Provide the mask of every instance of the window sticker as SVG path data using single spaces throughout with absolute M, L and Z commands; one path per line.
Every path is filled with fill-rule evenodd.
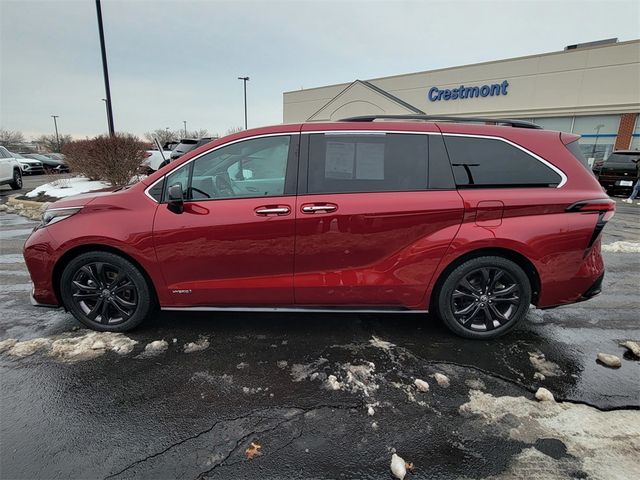
M 355 151 L 355 144 L 351 142 L 326 142 L 325 178 L 330 179 L 353 179 Z
M 356 152 L 356 179 L 365 180 L 384 180 L 384 163 L 385 145 L 382 143 L 362 143 L 358 142 Z

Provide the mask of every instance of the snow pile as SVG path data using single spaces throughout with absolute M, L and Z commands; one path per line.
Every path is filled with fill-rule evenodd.
M 184 345 L 184 353 L 192 353 L 204 350 L 208 348 L 210 344 L 208 337 L 200 336 L 196 342 L 191 342 Z
M 425 381 L 421 379 L 416 379 L 415 378 L 414 383 L 417 389 L 422 392 L 428 392 L 429 390 L 429 384 Z
M 382 340 L 376 336 L 372 336 L 372 337 L 369 341 L 370 345 L 377 348 L 387 351 L 391 350 L 391 348 L 396 346 L 396 345 L 390 342 Z
M 535 394 L 535 398 L 540 401 L 554 402 L 555 400 L 553 394 L 547 389 L 542 387 L 538 388 L 538 389 Z
M 49 356 L 66 362 L 73 362 L 93 359 L 101 356 L 108 351 L 112 351 L 121 355 L 129 354 L 138 342 L 120 333 L 104 332 L 90 332 L 75 337 L 67 334 L 51 337 L 36 338 L 19 342 L 14 339 L 8 339 L 0 343 L 0 351 L 10 356 L 21 358 L 32 355 L 38 351 L 45 350 Z
M 434 374 L 430 376 L 435 379 L 439 386 L 446 388 L 449 387 L 450 383 L 450 379 L 445 375 L 440 373 L 434 373 Z
M 601 250 L 605 252 L 622 253 L 640 253 L 640 242 L 622 241 L 617 241 L 610 244 L 602 245 Z
M 300 382 L 306 379 L 311 379 L 312 375 L 314 380 L 320 376 L 317 371 L 318 367 L 322 365 L 328 361 L 327 359 L 321 357 L 314 362 L 307 364 L 293 364 L 291 367 L 291 376 L 294 382 Z M 279 367 L 282 368 L 286 367 L 286 365 L 283 367 Z
M 521 454 L 513 457 L 509 466 L 500 478 L 532 478 L 532 471 L 543 472 L 539 478 L 569 478 L 569 472 L 581 470 L 586 478 L 640 478 L 640 465 L 637 460 L 640 447 L 640 412 L 636 410 L 601 411 L 589 406 L 567 402 L 540 402 L 522 397 L 495 397 L 489 394 L 471 390 L 469 401 L 459 408 L 460 414 L 479 424 L 485 435 L 523 444 L 532 448 L 522 450 Z M 567 454 L 560 457 L 551 457 L 540 452 L 536 459 L 531 458 L 535 451 L 534 445 L 541 439 L 556 439 L 564 444 Z
M 100 190 L 112 187 L 109 183 L 102 181 L 92 181 L 85 177 L 74 177 L 72 178 L 62 178 L 40 186 L 26 194 L 26 197 L 34 198 L 40 195 L 44 195 L 57 198 L 64 198 L 92 191 Z

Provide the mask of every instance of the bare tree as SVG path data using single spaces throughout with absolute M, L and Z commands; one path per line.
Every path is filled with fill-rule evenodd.
M 198 139 L 211 136 L 208 131 L 207 129 L 198 129 L 200 130 L 188 131 L 187 134 L 187 138 L 191 138 Z
M 0 129 L 0 144 L 10 150 L 16 150 L 20 148 L 25 141 L 24 137 L 22 133 L 18 131 L 12 131 L 5 129 Z
M 244 128 L 242 127 L 232 127 L 226 131 L 225 135 L 229 135 L 240 132 L 244 131 Z
M 73 141 L 72 135 L 60 135 L 57 139 L 55 133 L 50 135 L 42 135 L 33 141 L 40 147 L 40 148 L 48 152 L 52 152 L 61 153 L 64 146 L 69 143 Z
M 176 130 L 161 129 L 157 129 L 150 132 L 145 133 L 144 136 L 149 142 L 153 142 L 157 138 L 160 144 L 163 145 L 167 142 L 179 141 L 181 137 L 181 132 Z

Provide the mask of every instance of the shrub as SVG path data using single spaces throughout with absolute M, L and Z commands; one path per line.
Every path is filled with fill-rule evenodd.
M 132 135 L 119 133 L 112 137 L 106 136 L 100 136 L 87 140 L 74 141 L 64 146 L 63 151 L 65 159 L 72 171 L 81 173 L 93 180 L 105 180 L 116 186 L 126 185 L 135 174 L 144 158 L 145 146 L 138 138 Z

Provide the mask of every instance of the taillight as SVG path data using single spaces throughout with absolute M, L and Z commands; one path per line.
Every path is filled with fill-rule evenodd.
M 605 199 L 593 199 L 576 202 L 566 208 L 566 212 L 598 213 L 598 218 L 591 238 L 587 246 L 587 249 L 591 248 L 608 221 L 614 216 L 615 210 L 615 202 L 609 198 Z

